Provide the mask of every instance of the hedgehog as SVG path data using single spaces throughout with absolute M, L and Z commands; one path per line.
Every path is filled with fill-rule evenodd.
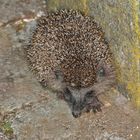
M 102 29 L 98 24 L 93 17 L 85 15 L 79 11 L 75 10 L 68 10 L 64 9 L 62 10 L 58 10 L 54 12 L 48 12 L 37 20 L 37 24 L 29 43 L 28 47 L 26 49 L 26 54 L 30 69 L 34 74 L 41 85 L 52 89 L 62 98 L 66 101 L 68 105 L 71 110 L 72 114 L 75 118 L 80 117 L 83 112 L 88 112 L 92 110 L 95 112 L 100 112 L 103 105 L 98 96 L 103 93 L 104 93 L 116 84 L 116 77 L 114 63 L 114 59 L 108 42 L 105 37 L 105 34 Z

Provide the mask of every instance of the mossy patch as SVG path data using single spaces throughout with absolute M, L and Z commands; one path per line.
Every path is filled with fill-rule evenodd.
M 13 132 L 14 132 L 10 122 L 6 121 L 2 122 L 0 124 L 0 131 L 2 131 L 8 138 L 12 138 L 13 136 Z

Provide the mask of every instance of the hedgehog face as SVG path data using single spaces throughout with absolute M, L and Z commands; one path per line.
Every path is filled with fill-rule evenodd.
M 92 90 L 87 91 L 87 89 L 85 90 L 80 90 L 74 89 L 70 90 L 70 88 L 66 88 L 64 91 L 64 98 L 65 100 L 68 104 L 71 109 L 72 113 L 72 114 L 75 118 L 80 117 L 80 116 L 82 113 L 83 112 L 89 112 L 92 108 L 94 112 L 102 110 L 100 109 L 101 105 L 96 95 L 95 96 L 95 92 Z

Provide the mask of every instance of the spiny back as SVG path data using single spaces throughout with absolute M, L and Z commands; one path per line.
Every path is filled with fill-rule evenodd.
M 72 10 L 62 10 L 55 12 L 47 13 L 46 16 L 41 17 L 38 21 L 37 27 L 33 34 L 30 45 L 27 49 L 27 55 L 32 71 L 36 74 L 39 81 L 46 83 L 51 79 L 55 79 L 55 75 L 54 72 L 58 70 L 62 72 L 63 78 L 63 82 L 69 85 L 77 87 L 87 87 L 91 86 L 96 82 L 97 74 L 97 70 L 98 64 L 102 61 L 111 64 L 112 58 L 109 48 L 108 43 L 105 41 L 103 32 L 99 25 L 92 18 L 82 15 L 80 12 Z

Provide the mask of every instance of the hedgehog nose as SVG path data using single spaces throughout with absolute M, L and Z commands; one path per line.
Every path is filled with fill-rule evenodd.
M 81 112 L 72 112 L 73 117 L 77 118 L 81 116 Z

